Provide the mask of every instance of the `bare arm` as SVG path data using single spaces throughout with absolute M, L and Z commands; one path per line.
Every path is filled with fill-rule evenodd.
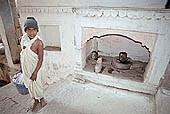
M 38 62 L 34 72 L 33 73 L 30 79 L 32 80 L 36 80 L 37 76 L 37 74 L 42 65 L 43 59 L 43 53 L 44 55 L 43 48 L 43 42 L 40 40 L 38 40 L 37 43 L 37 50 L 38 58 Z

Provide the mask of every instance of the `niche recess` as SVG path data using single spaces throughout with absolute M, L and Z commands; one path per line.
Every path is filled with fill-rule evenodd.
M 60 36 L 60 29 L 58 25 L 40 25 L 40 37 L 43 39 L 44 43 L 45 50 L 50 51 L 61 51 L 61 47 Z
M 107 75 L 116 77 L 118 78 L 127 79 L 139 82 L 143 82 L 144 80 L 144 75 L 145 69 L 150 59 L 150 54 L 149 50 L 146 46 L 142 46 L 142 43 L 138 41 L 133 40 L 133 38 L 128 37 L 124 35 L 118 34 L 105 34 L 107 35 L 98 36 L 94 36 L 88 40 L 84 43 L 83 48 L 84 54 L 86 59 L 85 64 L 83 70 L 91 72 L 95 72 L 95 67 L 97 59 L 93 59 L 92 56 L 92 52 L 96 51 L 97 53 L 98 51 L 98 57 L 102 57 L 102 68 L 100 72 L 99 73 Z M 128 57 L 128 63 L 122 65 L 128 65 L 130 66 L 126 69 L 122 68 L 123 67 L 120 68 L 114 65 L 113 60 L 117 60 L 120 52 L 126 52 Z M 122 64 L 121 62 L 120 65 Z

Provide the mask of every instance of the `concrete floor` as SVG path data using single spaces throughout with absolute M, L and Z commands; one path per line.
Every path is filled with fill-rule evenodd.
M 66 79 L 62 79 L 51 85 L 46 85 L 45 94 L 45 98 L 48 104 L 43 108 L 39 108 L 41 107 L 39 105 L 34 112 L 29 111 L 27 112 L 26 113 L 26 109 L 31 105 L 32 101 L 29 96 L 30 95 L 19 95 L 14 85 L 10 84 L 0 89 L 0 114 L 36 114 L 34 113 L 41 114 L 154 114 L 156 113 L 155 104 L 155 99 L 153 96 L 137 93 L 133 93 L 128 91 L 105 87 L 86 82 L 81 81 L 76 79 L 76 75 L 69 75 Z

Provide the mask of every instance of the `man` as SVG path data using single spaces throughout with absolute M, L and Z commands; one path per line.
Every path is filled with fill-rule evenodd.
M 26 34 L 23 35 L 21 41 L 21 48 L 22 50 L 20 54 L 21 56 L 21 66 L 23 74 L 23 80 L 26 87 L 28 88 L 30 96 L 34 99 L 34 103 L 33 104 L 29 109 L 34 110 L 38 103 L 40 102 L 40 103 L 42 107 L 46 105 L 47 104 L 44 99 L 43 94 L 43 89 L 41 81 L 41 76 L 42 76 L 41 72 L 41 68 L 43 60 L 43 42 L 42 42 L 37 34 L 38 30 L 38 24 L 34 17 L 27 17 L 27 20 L 25 21 L 24 28 Z

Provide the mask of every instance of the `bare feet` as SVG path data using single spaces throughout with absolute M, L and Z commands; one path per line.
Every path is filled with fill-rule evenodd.
M 33 111 L 39 102 L 37 99 L 34 99 L 34 102 L 32 106 L 28 108 L 27 113 L 29 110 Z
M 41 98 L 40 101 L 41 107 L 44 107 L 46 104 L 47 106 L 47 104 L 44 99 L 45 98 Z

